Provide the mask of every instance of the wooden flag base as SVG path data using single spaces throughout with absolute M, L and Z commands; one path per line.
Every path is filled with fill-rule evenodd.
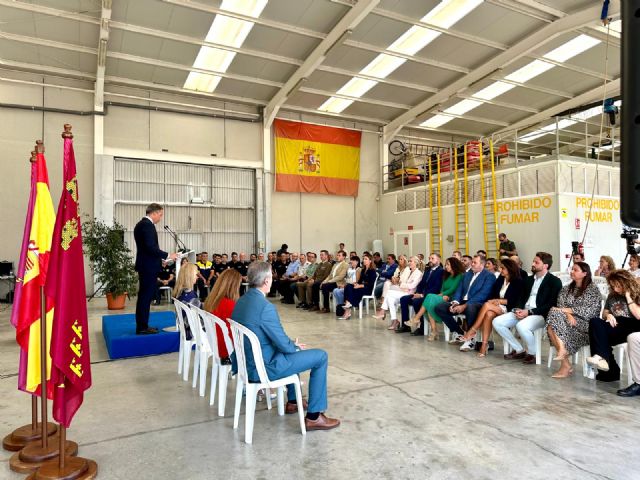
M 41 431 L 42 427 L 41 423 L 37 423 L 35 430 L 32 424 L 28 424 L 18 428 L 4 438 L 2 444 L 4 449 L 10 451 L 20 451 L 28 442 L 36 441 L 41 439 Z M 58 429 L 57 424 L 48 421 L 47 426 L 47 434 L 50 439 L 52 435 L 57 433 Z
M 54 459 L 58 462 L 59 450 L 59 441 L 58 434 L 48 438 L 48 446 L 43 449 L 41 441 L 29 442 L 21 451 L 14 454 L 9 461 L 10 469 L 18 473 L 32 473 L 40 467 L 46 462 Z M 68 456 L 75 456 L 78 451 L 78 443 L 66 440 L 65 445 L 65 454 Z
M 97 462 L 80 457 L 66 456 L 64 460 L 64 467 L 60 467 L 58 458 L 46 462 L 36 471 L 27 477 L 27 480 L 91 480 L 97 477 Z

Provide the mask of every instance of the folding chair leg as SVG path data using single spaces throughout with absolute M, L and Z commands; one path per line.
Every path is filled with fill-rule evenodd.
M 236 375 L 236 392 L 234 414 L 234 424 L 232 428 L 237 429 L 239 425 L 239 419 L 242 401 L 243 387 L 243 383 L 239 375 Z
M 252 438 L 256 406 L 257 396 L 257 390 L 253 385 L 249 384 L 246 387 L 246 391 L 245 402 L 246 406 L 245 413 L 245 441 L 248 445 L 252 443 Z
M 199 389 L 199 396 L 204 397 L 206 388 L 206 377 L 208 366 L 208 356 L 206 352 L 201 352 L 200 354 L 199 377 L 200 386 Z
M 542 361 L 541 355 L 542 347 L 542 330 L 539 329 L 534 331 L 534 337 L 536 344 L 536 365 L 540 365 Z
M 218 408 L 218 415 L 222 417 L 225 415 L 226 398 L 229 373 L 232 367 L 223 365 L 219 367 L 219 377 Z
M 265 399 L 267 404 L 267 408 L 270 410 L 272 408 L 271 393 L 270 389 L 269 388 L 265 388 Z
M 214 359 L 212 365 L 211 379 L 210 394 L 210 399 L 209 404 L 211 407 L 214 403 L 218 374 L 220 368 Z M 220 403 L 220 398 L 219 401 Z
M 182 374 L 183 369 L 184 355 L 184 346 L 182 340 L 180 340 L 179 350 L 178 367 L 178 375 Z
M 193 379 L 192 384 L 192 388 L 196 388 L 197 384 L 199 371 L 200 361 L 200 354 L 198 350 L 195 351 L 194 360 Z
M 189 372 L 190 364 L 192 349 L 192 345 L 188 343 L 188 348 L 185 347 L 184 356 L 183 377 L 183 381 L 188 381 Z

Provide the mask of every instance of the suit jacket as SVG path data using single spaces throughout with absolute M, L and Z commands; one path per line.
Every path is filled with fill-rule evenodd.
M 537 292 L 536 299 L 536 307 L 532 309 L 533 315 L 540 315 L 546 317 L 551 307 L 555 306 L 557 302 L 557 298 L 559 293 L 562 288 L 562 283 L 560 279 L 551 273 L 547 273 L 541 283 Z M 517 308 L 523 308 L 528 300 L 535 280 L 535 275 L 531 275 L 524 279 L 524 286 Z
M 488 299 L 491 292 L 491 289 L 496 280 L 494 274 L 485 269 L 483 269 L 478 275 L 476 279 L 469 289 L 474 273 L 471 269 L 465 273 L 452 299 L 454 301 L 461 303 L 464 301 L 463 299 L 468 290 L 468 297 L 465 303 L 484 303 Z
M 344 280 L 347 274 L 348 269 L 349 265 L 346 261 L 343 261 L 333 266 L 331 271 L 328 276 L 325 280 L 325 283 L 344 283 Z M 335 267 L 335 271 L 333 271 L 333 267 Z M 330 274 L 333 273 L 333 276 Z
M 231 318 L 244 326 L 256 334 L 261 346 L 263 358 L 268 376 L 272 379 L 276 379 L 291 366 L 291 361 L 283 354 L 294 353 L 298 350 L 294 343 L 285 333 L 274 305 L 270 303 L 258 289 L 252 288 L 238 300 L 233 310 Z M 246 338 L 245 349 L 247 360 L 247 371 L 251 381 L 259 381 L 258 375 L 253 356 L 250 342 Z
M 508 300 L 506 306 L 508 312 L 517 306 L 521 296 L 523 288 L 523 281 L 520 277 L 511 281 L 505 293 L 504 299 Z M 500 299 L 500 291 L 504 285 L 505 277 L 499 276 L 493 285 L 492 290 L 489 296 L 489 299 Z
M 157 231 L 152 221 L 145 217 L 140 220 L 136 225 L 134 229 L 134 237 L 137 249 L 135 264 L 135 270 L 143 274 L 155 275 L 161 270 L 162 260 L 167 258 L 168 253 L 163 251 L 159 248 Z
M 421 281 L 416 290 L 415 294 L 421 294 L 425 296 L 431 293 L 437 294 L 440 293 L 442 287 L 444 268 L 440 265 L 434 270 L 427 268 L 423 274 Z

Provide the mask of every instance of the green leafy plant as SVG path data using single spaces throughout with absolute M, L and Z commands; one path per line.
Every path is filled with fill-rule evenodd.
M 84 252 L 88 257 L 98 285 L 107 293 L 117 296 L 127 293 L 130 297 L 136 294 L 138 281 L 131 251 L 123 240 L 124 227 L 115 221 L 111 227 L 102 221 L 94 218 L 83 221 L 82 227 Z

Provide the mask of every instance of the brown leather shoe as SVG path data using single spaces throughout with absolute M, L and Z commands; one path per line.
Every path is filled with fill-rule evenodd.
M 507 360 L 522 360 L 527 356 L 526 351 L 521 351 L 523 352 L 517 353 L 514 351 L 508 354 L 504 355 L 504 359 Z
M 314 312 L 312 311 L 318 311 L 319 309 L 320 308 L 316 305 L 313 305 L 308 311 Z
M 293 403 L 287 402 L 285 405 L 285 414 L 294 414 L 298 412 L 298 407 L 297 403 Z M 308 405 L 307 401 L 303 399 L 303 409 L 306 410 L 308 406 Z
M 320 308 L 322 309 L 319 309 L 317 313 L 321 314 L 328 313 L 329 313 L 329 310 L 325 308 Z
M 535 355 L 527 354 L 523 360 L 522 364 L 528 364 L 528 365 L 537 363 L 536 362 L 536 357 Z
M 340 424 L 340 420 L 327 417 L 321 412 L 317 420 L 311 420 L 305 417 L 305 426 L 307 431 L 318 430 L 329 430 L 338 427 Z

